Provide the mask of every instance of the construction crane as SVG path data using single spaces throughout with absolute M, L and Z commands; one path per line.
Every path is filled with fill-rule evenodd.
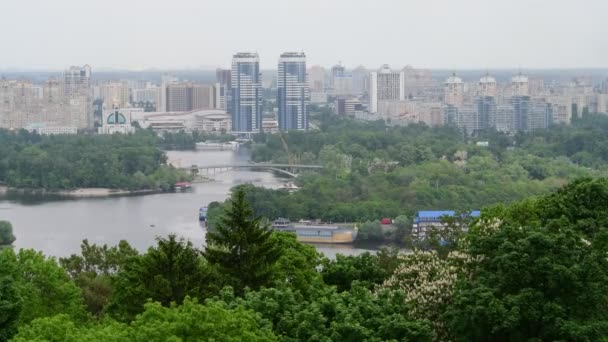
M 289 165 L 293 165 L 297 164 L 296 156 L 292 155 L 289 151 L 289 148 L 287 143 L 283 136 L 283 134 L 282 132 L 278 134 L 283 145 L 284 150 L 287 155 Z

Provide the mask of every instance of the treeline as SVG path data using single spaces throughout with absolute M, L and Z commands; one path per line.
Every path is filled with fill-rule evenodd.
M 405 127 L 387 127 L 382 122 L 364 123 L 326 115 L 321 117 L 320 130 L 258 136 L 253 147 L 253 160 L 258 161 L 272 161 L 280 163 L 320 164 L 325 167 L 322 172 L 303 174 L 295 181 L 301 190 L 291 193 L 280 190 L 253 188 L 248 191 L 257 214 L 269 217 L 287 217 L 293 220 L 306 219 L 320 219 L 336 222 L 358 222 L 402 215 L 412 216 L 415 211 L 439 209 L 472 210 L 497 203 L 507 203 L 547 193 L 579 177 L 602 175 L 607 169 L 606 164 L 608 156 L 608 116 L 591 115 L 575 122 L 573 126 L 556 126 L 547 130 L 511 136 L 497 132 L 487 132 L 475 137 L 469 137 L 454 127 L 430 127 L 423 125 L 412 125 Z M 490 146 L 477 146 L 477 141 L 488 141 Z
M 154 133 L 142 130 L 130 135 L 70 135 L 42 136 L 22 130 L 15 132 L 0 129 L 0 181 L 11 187 L 39 189 L 70 189 L 84 187 L 123 188 L 124 189 L 169 189 L 176 181 L 185 179 L 189 176 L 166 165 L 166 155 L 159 148 L 158 139 Z
M 292 234 L 271 232 L 256 218 L 242 191 L 234 193 L 226 214 L 207 238 L 207 249 L 200 249 L 173 236 L 158 239 L 157 245 L 141 255 L 124 241 L 113 247 L 93 245 L 84 240 L 81 254 L 56 260 L 31 250 L 3 250 L 0 257 L 0 341 L 410 341 L 603 341 L 608 335 L 608 258 L 608 208 L 608 179 L 584 179 L 576 181 L 554 193 L 483 210 L 481 217 L 450 238 L 439 251 L 417 251 L 403 255 L 396 250 L 384 250 L 375 255 L 341 256 L 329 260 L 319 255 L 313 247 L 298 243 Z
M 216 134 L 195 131 L 193 132 L 187 132 L 181 131 L 179 132 L 165 132 L 160 135 L 159 142 L 160 147 L 167 150 L 195 150 L 197 142 L 213 141 L 226 142 L 234 141 L 236 139 L 230 134 L 226 134 L 225 132 Z

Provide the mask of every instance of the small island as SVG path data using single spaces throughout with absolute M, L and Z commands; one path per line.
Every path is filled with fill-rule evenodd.
M 94 197 L 136 193 L 171 191 L 176 182 L 188 181 L 192 178 L 188 173 L 177 169 L 167 164 L 166 154 L 160 149 L 161 140 L 155 133 L 145 130 L 139 130 L 132 134 L 124 135 L 75 135 L 45 136 L 23 130 L 18 131 L 0 130 L 0 185 L 4 187 L 0 192 L 14 191 L 55 194 L 76 197 Z

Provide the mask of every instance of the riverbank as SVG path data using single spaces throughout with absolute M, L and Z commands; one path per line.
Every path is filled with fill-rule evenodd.
M 0 189 L 0 195 L 5 195 L 10 193 L 17 194 L 37 195 L 46 196 L 57 196 L 76 199 L 81 198 L 97 198 L 110 197 L 125 196 L 138 195 L 162 193 L 167 192 L 159 189 L 129 190 L 102 188 L 81 188 L 70 190 L 57 190 L 35 189 L 20 189 L 4 187 Z

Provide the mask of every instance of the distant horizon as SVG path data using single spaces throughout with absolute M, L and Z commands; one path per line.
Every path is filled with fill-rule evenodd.
M 468 72 L 479 71 L 489 72 L 496 71 L 502 72 L 503 71 L 565 71 L 590 70 L 595 71 L 608 71 L 608 66 L 602 67 L 500 67 L 492 68 L 482 67 L 460 68 L 434 67 L 418 67 L 409 64 L 405 64 L 401 66 L 388 64 L 393 70 L 400 70 L 407 66 L 411 66 L 414 69 L 421 70 L 442 71 L 440 72 L 451 71 L 464 71 Z M 213 67 L 209 66 L 199 67 L 173 67 L 169 68 L 153 67 L 144 69 L 128 68 L 98 67 L 89 64 L 92 68 L 92 72 L 143 72 L 202 71 L 214 72 L 218 69 L 229 69 L 229 67 Z M 61 73 L 71 66 L 81 66 L 86 64 L 68 64 L 63 68 L 24 68 L 12 67 L 0 68 L 0 73 L 5 72 L 17 73 L 22 72 L 38 72 L 53 73 L 57 72 Z M 352 70 L 358 67 L 362 66 L 371 71 L 379 68 L 382 64 L 375 67 L 371 67 L 360 64 L 354 64 L 352 66 L 341 64 L 348 70 Z M 324 65 L 307 63 L 307 68 L 315 66 L 320 66 L 328 70 L 337 64 L 328 66 Z M 276 68 L 267 68 L 261 67 L 260 71 L 276 71 Z

